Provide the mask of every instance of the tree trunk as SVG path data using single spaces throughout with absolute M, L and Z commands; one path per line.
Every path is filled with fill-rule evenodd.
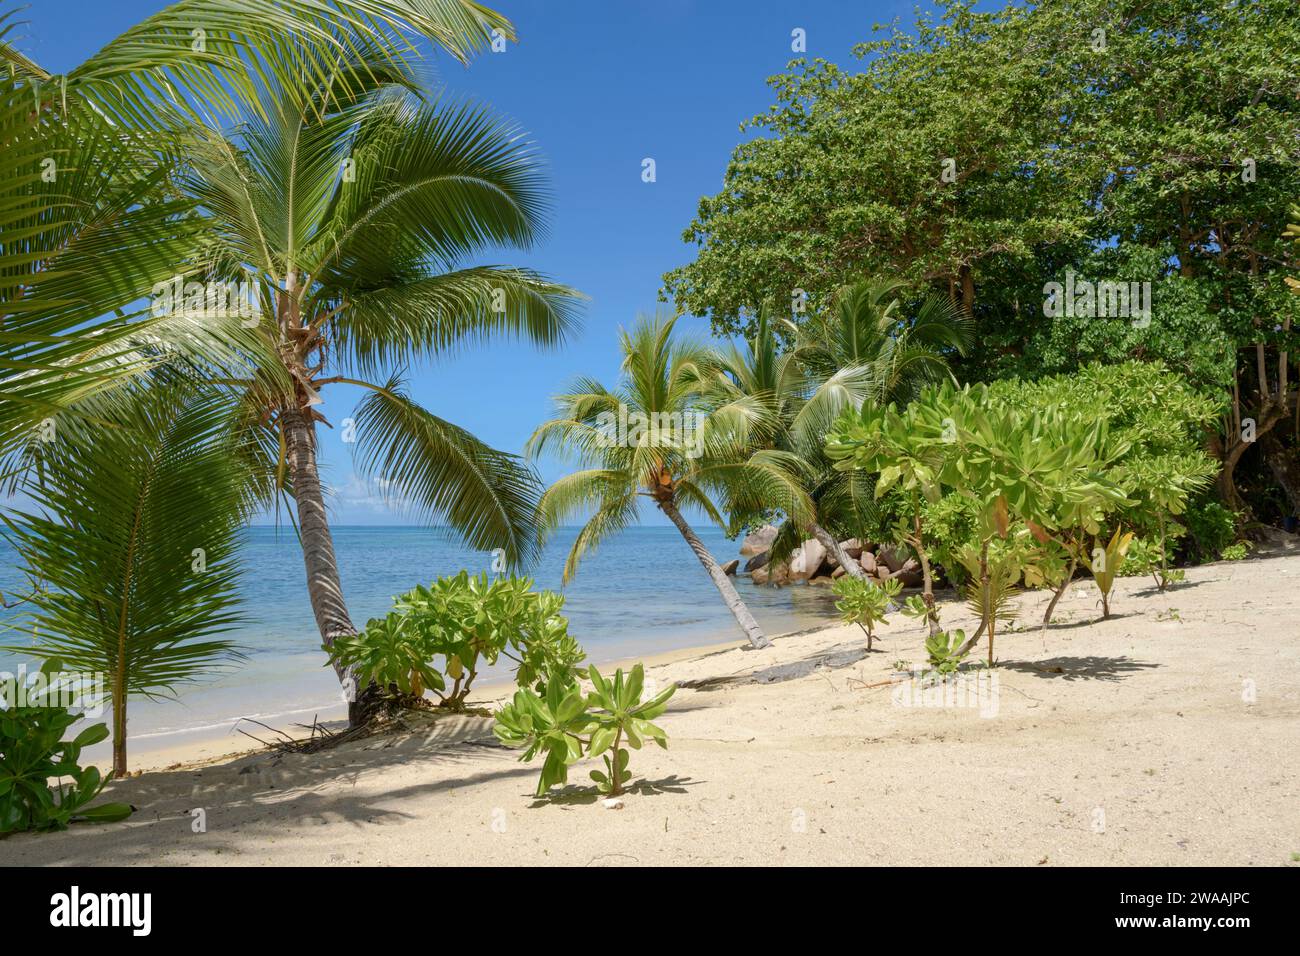
M 125 686 L 115 688 L 113 704 L 113 736 L 112 741 L 113 777 L 119 779 L 124 778 L 127 773 L 127 698 Z
M 914 495 L 913 516 L 914 522 L 912 546 L 916 553 L 921 566 L 923 578 L 923 599 L 928 611 L 927 617 L 928 633 L 931 638 L 940 632 L 933 590 L 933 575 L 929 559 L 923 543 L 922 528 L 922 523 L 920 515 L 916 508 Z
M 1292 514 L 1300 514 L 1300 456 L 1296 449 L 1288 448 L 1272 433 L 1268 433 L 1261 445 L 1264 459 L 1277 483 L 1283 490 L 1291 507 Z
M 770 642 L 744 604 L 730 579 L 687 523 L 671 498 L 657 501 L 660 508 L 678 529 L 707 572 L 753 648 L 760 649 L 770 646 Z
M 815 539 L 825 547 L 828 553 L 833 554 L 848 575 L 856 577 L 864 577 L 865 573 L 862 569 L 860 563 L 847 555 L 836 538 L 815 522 L 810 527 Z
M 1070 562 L 1062 582 L 1055 592 L 1044 614 L 1042 627 L 1046 628 L 1050 623 L 1055 608 L 1072 581 L 1073 576 L 1077 566 L 1077 557 L 1072 553 Z
M 344 598 L 321 485 L 316 454 L 314 427 L 298 408 L 281 409 L 280 422 L 285 438 L 287 462 L 293 476 L 293 488 L 310 600 L 322 642 L 331 647 L 337 638 L 356 634 Z M 354 677 L 352 698 L 349 702 L 349 721 L 354 724 L 363 720 L 369 688 L 357 688 Z M 351 677 L 336 665 L 335 669 L 341 683 Z

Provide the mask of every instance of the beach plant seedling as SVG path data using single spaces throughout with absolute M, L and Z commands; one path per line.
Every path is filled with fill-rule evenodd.
M 1103 547 L 1099 538 L 1091 554 L 1084 557 L 1087 567 L 1092 574 L 1101 594 L 1104 620 L 1110 618 L 1110 596 L 1115 579 L 1119 576 L 1129 548 L 1134 536 L 1133 531 L 1125 532 L 1117 528 L 1109 541 Z
M 81 767 L 79 763 L 81 750 L 109 738 L 109 730 L 103 723 L 91 724 L 70 740 L 63 740 L 68 730 L 82 717 L 63 707 L 50 705 L 56 684 L 53 680 L 41 696 L 0 712 L 0 837 L 15 832 L 65 830 L 72 822 L 115 822 L 126 819 L 132 812 L 132 806 L 118 802 L 89 806 L 113 775 L 102 776 L 96 766 Z M 52 675 L 60 665 L 48 659 L 42 667 L 42 674 Z
M 594 665 L 588 671 L 593 690 L 587 695 L 576 681 L 567 685 L 555 680 L 549 683 L 543 696 L 530 687 L 521 687 L 510 702 L 497 712 L 494 733 L 506 746 L 525 749 L 520 761 L 530 761 L 540 754 L 545 754 L 536 792 L 540 797 L 552 787 L 568 783 L 568 768 L 582 758 L 602 757 L 606 770 L 589 772 L 600 792 L 612 796 L 620 795 L 630 777 L 628 747 L 639 750 L 647 738 L 667 749 L 667 735 L 652 721 L 663 713 L 677 685 L 671 685 L 651 699 L 643 702 L 644 668 L 639 662 L 628 675 L 620 668 L 607 680 Z
M 956 629 L 950 632 L 938 632 L 928 636 L 925 645 L 928 657 L 928 662 L 933 672 L 943 678 L 957 671 L 969 651 L 962 649 L 966 643 L 966 636 L 964 630 Z
M 1235 561 L 1244 559 L 1248 554 L 1248 545 L 1244 542 L 1240 542 L 1226 546 L 1220 553 L 1221 559 L 1227 561 Z
M 835 605 L 845 624 L 857 624 L 867 636 L 867 649 L 871 652 L 875 626 L 884 623 L 894 599 L 901 590 L 901 581 L 888 580 L 878 585 L 865 578 L 852 577 L 847 575 L 836 580 L 832 585 L 832 591 L 840 598 Z

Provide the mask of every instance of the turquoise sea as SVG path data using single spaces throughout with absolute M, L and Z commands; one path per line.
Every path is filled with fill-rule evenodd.
M 128 728 L 135 754 L 172 746 L 201 735 L 229 734 L 240 717 L 251 717 L 279 727 L 341 715 L 337 679 L 325 664 L 305 587 L 302 558 L 293 529 L 258 526 L 247 529 L 241 592 L 248 624 L 233 635 L 247 656 L 218 675 L 181 688 L 176 700 L 131 701 Z M 584 560 L 574 581 L 563 589 L 571 633 L 582 643 L 591 661 L 598 663 L 741 638 L 740 632 L 710 580 L 674 527 L 629 528 Z M 466 549 L 443 530 L 408 527 L 343 526 L 333 529 L 344 588 L 356 625 L 388 611 L 393 595 L 464 568 L 473 573 L 490 570 L 491 555 Z M 833 599 L 825 590 L 800 586 L 778 589 L 753 586 L 745 576 L 735 583 L 760 624 L 770 634 L 786 633 L 827 622 L 833 614 Z M 577 529 L 560 531 L 531 572 L 538 586 L 560 590 L 562 567 Z M 8 599 L 24 590 L 11 548 L 0 540 L 0 589 Z M 699 535 L 720 562 L 737 556 L 738 542 L 728 540 L 719 530 L 700 526 Z M 23 658 L 0 654 L 0 671 L 16 672 Z M 22 631 L 6 631 L 3 643 L 22 643 L 27 637 Z M 16 611 L 4 612 L 13 623 Z M 240 725 L 262 735 L 258 727 Z

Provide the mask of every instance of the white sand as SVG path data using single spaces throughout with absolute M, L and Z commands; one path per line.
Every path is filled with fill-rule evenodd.
M 586 762 L 573 767 L 571 787 L 543 801 L 532 796 L 539 767 L 494 744 L 488 719 L 444 717 L 418 733 L 380 737 L 315 756 L 254 755 L 191 769 L 153 772 L 111 785 L 111 796 L 139 807 L 130 822 L 0 841 L 0 863 L 15 864 L 657 864 L 1024 864 L 1283 865 L 1300 845 L 1300 555 L 1201 566 L 1170 594 L 1155 594 L 1148 579 L 1121 579 L 1111 621 L 1100 622 L 1094 587 L 1078 582 L 1057 610 L 1061 623 L 1044 633 L 1036 627 L 1046 596 L 1030 593 L 1020 598 L 1022 631 L 998 635 L 997 715 L 983 717 L 977 707 L 902 706 L 894 687 L 863 687 L 890 679 L 895 659 L 922 660 L 921 626 L 895 615 L 869 659 L 779 683 L 679 691 L 662 721 L 672 744 L 633 752 L 631 766 L 637 786 L 620 809 L 606 809 L 589 786 Z M 763 653 L 731 647 L 678 655 L 649 669 L 658 682 L 743 674 L 863 645 L 857 629 L 829 628 L 784 639 Z M 948 604 L 945 623 L 972 626 L 963 607 Z M 203 810 L 207 832 L 195 832 L 195 808 Z

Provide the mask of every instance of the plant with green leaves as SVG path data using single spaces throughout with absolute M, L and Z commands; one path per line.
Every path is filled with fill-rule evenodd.
M 622 793 L 631 775 L 628 766 L 630 755 L 624 744 L 638 750 L 648 738 L 666 750 L 668 736 L 652 721 L 663 713 L 677 686 L 672 684 L 649 700 L 643 702 L 644 668 L 639 662 L 627 676 L 620 668 L 610 680 L 603 677 L 595 666 L 588 669 L 593 691 L 587 696 L 577 682 L 566 685 L 553 680 L 542 695 L 529 688 L 518 689 L 512 701 L 497 711 L 494 733 L 507 746 L 525 749 L 520 761 L 530 761 L 539 754 L 546 754 L 536 792 L 540 797 L 552 787 L 568 783 L 568 768 L 582 758 L 604 757 L 605 772 L 594 770 L 589 773 L 601 792 L 614 797 Z
M 844 624 L 857 624 L 867 636 L 867 651 L 872 651 L 875 626 L 886 622 L 886 615 L 894 606 L 894 600 L 901 590 L 901 582 L 891 579 L 878 585 L 865 577 L 853 577 L 846 575 L 832 582 L 832 590 L 840 599 L 835 603 Z
M 1103 619 L 1110 619 L 1110 596 L 1116 578 L 1120 576 L 1130 545 L 1134 538 L 1134 532 L 1116 528 L 1109 541 L 1102 545 L 1100 538 L 1096 540 L 1092 552 L 1084 557 L 1085 564 L 1091 573 L 1100 592 L 1103 611 Z
M 0 837 L 16 832 L 62 830 L 77 822 L 101 823 L 123 821 L 134 811 L 130 805 L 118 802 L 89 806 L 114 774 L 102 776 L 96 766 L 80 766 L 81 750 L 109 738 L 109 729 L 102 723 L 87 726 L 70 741 L 63 738 L 82 717 L 55 703 L 63 687 L 68 686 L 59 673 L 60 663 L 49 659 L 42 667 L 43 689 L 31 685 L 22 692 L 33 695 L 0 712 Z
M 256 511 L 256 476 L 266 465 L 261 449 L 246 442 L 232 417 L 228 397 L 215 390 L 160 384 L 136 394 L 132 415 L 119 417 L 114 427 L 93 428 L 65 422 L 56 441 L 41 446 L 39 466 L 20 486 L 33 509 L 3 518 L 33 594 L 19 625 L 32 629 L 32 642 L 8 647 L 11 652 L 62 661 L 70 670 L 107 675 L 112 703 L 113 769 L 120 776 L 127 772 L 128 701 L 133 697 L 162 698 L 242 657 L 234 643 L 223 636 L 244 622 L 238 604 L 240 526 Z
M 440 578 L 429 586 L 420 585 L 395 599 L 394 610 L 383 618 L 370 620 L 364 632 L 337 641 L 326 649 L 334 664 L 356 674 L 360 681 L 373 682 L 399 705 L 412 706 L 431 690 L 445 709 L 463 711 L 480 668 L 495 664 L 503 655 L 516 664 L 516 682 L 521 686 L 536 686 L 542 693 L 549 682 L 568 685 L 583 672 L 579 666 L 586 654 L 567 631 L 567 621 L 561 613 L 564 597 L 549 591 L 536 592 L 530 578 L 474 576 L 463 570 L 456 575 Z
M 1158 590 L 1164 592 L 1172 582 L 1182 579 L 1182 571 L 1170 569 L 1168 559 L 1171 548 L 1170 519 L 1183 515 L 1190 497 L 1209 486 L 1217 471 L 1215 463 L 1202 452 L 1189 454 L 1167 454 L 1134 462 L 1123 469 L 1123 478 L 1132 488 L 1131 494 L 1140 502 L 1136 510 L 1149 521 L 1154 519 L 1156 527 L 1155 545 L 1159 554 L 1159 566 L 1153 573 Z
M 774 507 L 804 527 L 814 511 L 804 488 L 803 464 L 798 457 L 775 448 L 756 448 L 755 435 L 771 435 L 772 415 L 769 403 L 756 396 L 738 395 L 724 404 L 712 400 L 719 359 L 716 350 L 675 334 L 676 317 L 663 314 L 643 318 L 621 334 L 622 382 L 612 390 L 589 378 L 578 379 L 568 393 L 556 396 L 557 417 L 540 425 L 527 443 L 530 456 L 552 451 L 578 462 L 580 469 L 556 481 L 542 496 L 538 508 L 541 536 L 547 538 L 574 516 L 586 515 L 565 562 L 564 581 L 572 579 L 583 556 L 609 537 L 635 523 L 642 499 L 648 499 L 674 524 L 714 584 L 751 646 L 761 648 L 771 644 L 727 576 L 687 521 L 682 508 L 696 508 L 723 529 L 731 530 L 723 514 L 749 516 Z
M 249 342 L 237 316 L 155 315 L 139 304 L 154 283 L 173 279 L 180 264 L 191 262 L 209 233 L 196 201 L 176 188 L 203 116 L 225 125 L 256 109 L 261 89 L 273 84 L 291 99 L 297 77 L 333 77 L 341 88 L 361 81 L 376 50 L 383 48 L 398 69 L 409 76 L 426 40 L 463 62 L 487 44 L 489 29 L 513 39 L 514 30 L 505 18 L 473 0 L 283 0 L 271 4 L 241 0 L 179 0 L 125 31 L 65 74 L 53 74 L 20 50 L 15 34 L 22 5 L 0 4 L 0 277 L 0 454 L 24 444 L 31 429 L 50 419 L 94 422 L 130 406 L 131 394 L 120 385 L 148 377 L 161 361 L 229 357 Z M 201 24 L 203 43 L 196 43 L 194 25 Z
M 965 632 L 961 628 L 950 631 L 938 631 L 927 636 L 925 646 L 928 657 L 928 664 L 932 671 L 942 679 L 958 671 L 968 652 Z
M 826 438 L 826 454 L 835 461 L 837 470 L 860 470 L 878 475 L 875 488 L 876 500 L 893 491 L 903 503 L 900 516 L 893 530 L 895 539 L 913 549 L 922 568 L 923 600 L 928 607 L 927 626 L 932 634 L 939 629 L 933 591 L 933 573 L 924 517 L 926 505 L 940 502 L 945 490 L 943 476 L 950 472 L 951 458 L 958 451 L 956 423 L 951 414 L 956 393 L 948 385 L 922 393 L 901 411 L 892 404 L 881 406 L 864 405 L 855 413 L 847 412 L 838 419 Z

